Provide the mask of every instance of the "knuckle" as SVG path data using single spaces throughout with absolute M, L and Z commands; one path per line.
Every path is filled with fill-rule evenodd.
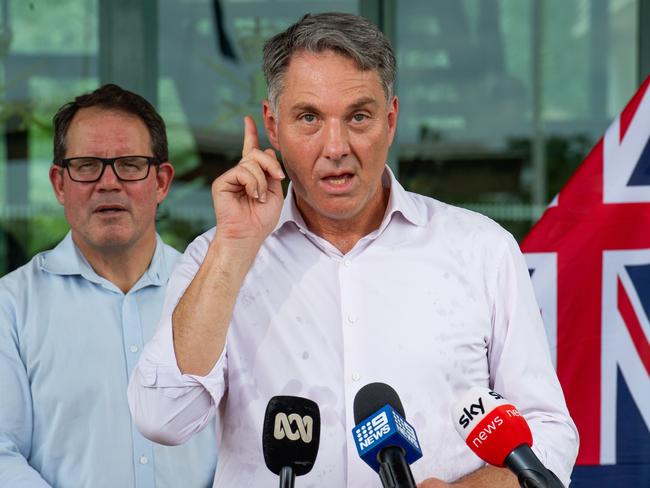
M 219 191 L 228 180 L 228 171 L 220 176 L 213 180 L 211 187 L 213 192 L 218 191 Z
M 250 159 L 254 161 L 258 162 L 261 157 L 262 157 L 263 153 L 260 149 L 256 148 L 252 148 L 247 154 L 247 155 L 246 159 Z
M 251 172 L 250 165 L 245 163 L 241 163 L 237 168 L 236 176 L 239 178 L 246 178 L 246 179 L 250 178 L 251 174 Z
M 257 161 L 256 163 L 255 159 L 251 158 L 251 157 L 250 153 L 247 157 L 242 159 L 238 164 L 239 167 L 242 167 L 246 169 L 256 166 Z

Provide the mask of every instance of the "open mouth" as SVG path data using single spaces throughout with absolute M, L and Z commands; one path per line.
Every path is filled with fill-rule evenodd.
M 115 214 L 126 211 L 123 207 L 115 206 L 103 206 L 96 209 L 94 213 L 98 213 L 106 215 Z
M 343 174 L 334 176 L 329 176 L 322 179 L 330 185 L 337 186 L 342 186 L 349 182 L 353 177 L 354 175 L 350 173 Z

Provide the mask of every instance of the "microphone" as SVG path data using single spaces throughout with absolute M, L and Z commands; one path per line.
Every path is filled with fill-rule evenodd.
M 398 395 L 392 387 L 383 383 L 371 383 L 361 388 L 356 394 L 353 405 L 355 424 L 352 433 L 359 455 L 374 471 L 378 472 L 384 488 L 417 488 L 409 466 L 423 455 L 421 450 L 415 429 L 406 421 L 403 407 Z
M 456 430 L 473 452 L 484 461 L 492 465 L 509 468 L 518 478 L 521 488 L 564 488 L 564 486 L 554 473 L 545 467 L 531 449 L 533 441 L 531 432 L 527 422 L 515 406 L 509 403 L 499 394 L 484 387 L 474 386 L 457 401 L 452 410 L 452 416 Z
M 262 438 L 262 444 L 265 462 L 268 469 L 280 477 L 280 488 L 294 488 L 295 476 L 304 475 L 312 469 L 318 453 L 320 434 L 320 413 L 318 405 L 313 401 L 305 398 L 290 396 L 273 396 L 267 406 L 265 414 Z

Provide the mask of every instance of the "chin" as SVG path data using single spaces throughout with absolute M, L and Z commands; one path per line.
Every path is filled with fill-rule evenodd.
M 134 241 L 134 236 L 130 233 L 126 233 L 117 231 L 113 231 L 109 232 L 106 232 L 99 235 L 93 236 L 88 240 L 95 248 L 104 249 L 117 249 L 130 246 Z

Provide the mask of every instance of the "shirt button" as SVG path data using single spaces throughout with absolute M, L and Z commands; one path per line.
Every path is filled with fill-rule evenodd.
M 148 463 L 148 458 L 144 455 L 139 458 L 139 460 L 140 464 L 144 465 Z
M 359 381 L 360 379 L 360 374 L 358 372 L 354 372 L 352 375 L 353 382 L 354 381 Z
M 139 349 L 137 345 L 134 344 L 130 346 L 130 351 L 133 353 L 137 353 Z
M 343 261 L 343 263 L 345 267 L 350 267 L 352 264 L 351 260 L 347 259 Z
M 353 314 L 349 314 L 348 317 L 348 322 L 354 324 L 358 319 L 357 315 Z

